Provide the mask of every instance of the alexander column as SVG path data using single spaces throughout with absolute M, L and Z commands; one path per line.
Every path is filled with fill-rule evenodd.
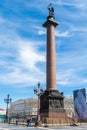
M 46 65 L 46 89 L 42 95 L 41 93 L 40 100 L 40 111 L 41 119 L 44 123 L 44 119 L 48 124 L 49 121 L 52 125 L 53 122 L 52 121 L 53 119 L 54 123 L 57 122 L 61 122 L 59 121 L 64 122 L 66 119 L 66 113 L 64 109 L 64 99 L 63 101 L 64 97 L 62 92 L 61 94 L 57 89 L 56 91 L 56 56 L 55 39 L 55 27 L 59 24 L 55 21 L 54 14 L 54 8 L 50 6 L 48 9 L 49 10 L 49 14 L 46 21 L 43 25 L 47 30 L 47 49 L 46 54 L 47 52 Z
M 47 21 L 42 25 L 47 28 L 47 63 L 46 68 L 47 70 L 46 72 L 47 76 L 46 74 L 47 81 L 46 79 L 47 83 L 47 87 L 46 85 L 47 90 L 55 90 L 56 88 L 56 55 L 55 40 L 55 27 L 59 24 L 55 21 L 54 20 L 54 11 L 53 7 L 47 9 L 49 9 L 49 16 L 47 17 Z

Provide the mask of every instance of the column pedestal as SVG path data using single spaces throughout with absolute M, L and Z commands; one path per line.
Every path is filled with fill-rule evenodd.
M 55 124 L 60 124 L 60 122 L 63 123 L 67 122 L 66 121 L 66 112 L 64 108 L 64 103 L 63 99 L 64 99 L 63 93 L 58 92 L 60 91 L 54 90 L 46 90 L 42 96 L 41 94 L 40 101 L 40 112 L 41 120 L 43 123 L 52 124 L 50 125 Z

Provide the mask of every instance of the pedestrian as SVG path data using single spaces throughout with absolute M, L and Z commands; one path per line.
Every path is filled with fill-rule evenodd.
M 11 122 L 11 118 L 9 118 L 9 125 Z
M 28 116 L 27 121 L 27 127 L 30 126 L 31 126 L 31 120 L 30 116 Z
M 39 126 L 38 125 L 38 120 L 36 119 L 35 123 L 35 127 Z
M 16 119 L 16 125 L 18 125 L 18 119 Z

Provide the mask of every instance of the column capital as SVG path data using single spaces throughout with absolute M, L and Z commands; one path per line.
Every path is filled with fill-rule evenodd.
M 49 24 L 54 25 L 55 28 L 58 24 L 59 26 L 59 23 L 55 21 L 54 20 L 53 18 L 49 18 L 43 25 L 43 27 L 47 27 Z

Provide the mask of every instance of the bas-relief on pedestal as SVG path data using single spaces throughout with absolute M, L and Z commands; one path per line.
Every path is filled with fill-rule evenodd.
M 49 92 L 47 89 L 43 95 L 41 95 L 41 100 L 40 104 L 41 102 L 40 112 L 52 112 L 63 111 L 62 107 L 63 108 L 64 107 L 63 100 L 63 95 L 57 91 L 50 90 Z
M 61 122 L 64 122 L 66 117 L 66 113 L 64 107 L 64 103 L 63 98 L 64 100 L 63 93 L 61 93 L 56 90 L 47 90 L 41 95 L 40 100 L 40 110 L 41 120 L 45 121 L 43 120 L 45 119 L 48 121 L 46 122 L 51 122 L 52 124 L 52 121 L 57 122 L 59 122 L 61 119 Z

